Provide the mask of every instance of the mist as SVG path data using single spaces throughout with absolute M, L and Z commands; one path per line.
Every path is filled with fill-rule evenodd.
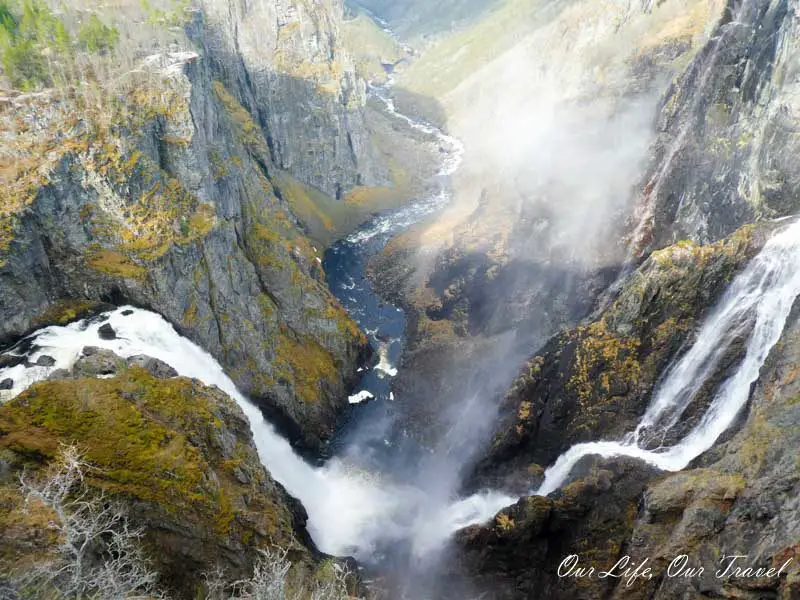
M 397 595 L 406 598 L 441 597 L 439 568 L 447 558 L 447 542 L 457 528 L 489 520 L 500 508 L 517 501 L 511 493 L 489 489 L 471 479 L 471 468 L 489 444 L 499 421 L 498 406 L 523 363 L 557 330 L 574 325 L 590 313 L 598 297 L 612 283 L 629 254 L 625 236 L 630 230 L 634 203 L 649 166 L 649 150 L 657 138 L 655 119 L 662 97 L 682 60 L 703 44 L 710 19 L 685 20 L 688 2 L 671 2 L 654 9 L 622 3 L 609 7 L 586 1 L 544 3 L 538 25 L 506 51 L 473 72 L 441 100 L 448 118 L 447 131 L 462 141 L 465 161 L 445 184 L 452 202 L 438 216 L 428 219 L 420 239 L 413 284 L 433 291 L 444 300 L 425 309 L 436 318 L 449 318 L 449 310 L 467 312 L 466 327 L 439 365 L 439 383 L 422 386 L 428 395 L 398 396 L 406 406 L 371 416 L 351 438 L 345 456 L 354 463 L 377 438 L 393 439 L 392 457 L 379 466 L 387 478 L 401 485 L 390 528 L 368 543 L 373 554 L 356 556 L 392 580 Z M 646 63 L 638 60 L 642 48 L 671 43 L 676 37 L 687 42 L 680 53 L 665 53 L 662 62 Z M 408 430 L 420 405 L 427 418 L 418 437 Z M 403 362 L 400 379 L 413 380 L 415 363 L 414 359 Z M 708 2 L 691 10 L 713 12 L 716 3 Z M 399 85 L 409 85 L 400 72 Z

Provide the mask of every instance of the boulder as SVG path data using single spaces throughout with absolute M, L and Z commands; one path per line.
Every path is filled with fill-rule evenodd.
M 101 339 L 106 340 L 114 340 L 117 336 L 115 330 L 107 323 L 103 325 L 98 329 L 98 335 Z
M 128 358 L 126 362 L 128 367 L 137 367 L 145 369 L 153 376 L 160 379 L 167 379 L 178 376 L 177 371 L 165 362 L 158 359 L 143 355 L 137 355 Z
M 37 366 L 50 367 L 56 365 L 56 360 L 52 357 L 48 355 L 41 355 L 37 360 L 35 364 Z

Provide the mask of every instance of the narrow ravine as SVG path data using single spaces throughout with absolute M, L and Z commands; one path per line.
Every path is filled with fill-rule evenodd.
M 391 99 L 392 75 L 385 85 L 370 85 L 371 96 L 384 104 L 387 114 L 431 138 L 443 163 L 427 191 L 401 208 L 381 213 L 327 250 L 323 263 L 330 289 L 368 337 L 377 355 L 374 366 L 363 370 L 360 383 L 349 397 L 351 407 L 323 465 L 312 465 L 302 459 L 249 399 L 243 395 L 211 354 L 180 335 L 160 314 L 126 306 L 63 326 L 44 327 L 5 352 L 0 381 L 12 382 L 0 392 L 0 402 L 6 401 L 60 369 L 70 369 L 88 346 L 108 349 L 125 358 L 139 354 L 154 357 L 172 366 L 180 374 L 220 388 L 239 405 L 249 420 L 260 459 L 272 476 L 306 507 L 310 535 L 323 552 L 340 556 L 350 555 L 379 571 L 398 555 L 420 561 L 437 554 L 455 531 L 469 525 L 485 522 L 517 499 L 500 491 L 483 491 L 467 498 L 437 495 L 421 481 L 398 481 L 393 461 L 426 452 L 404 439 L 394 426 L 393 407 L 404 400 L 393 395 L 392 382 L 401 367 L 405 340 L 406 317 L 401 309 L 381 299 L 366 276 L 367 265 L 393 237 L 446 206 L 452 198 L 450 179 L 463 163 L 464 148 L 461 142 L 432 125 L 400 114 Z M 800 220 L 781 225 L 761 251 L 735 279 L 699 329 L 694 343 L 665 373 L 636 429 L 621 439 L 579 443 L 568 450 L 546 470 L 544 481 L 531 495 L 548 495 L 566 483 L 575 465 L 588 456 L 637 458 L 664 471 L 679 471 L 707 450 L 733 425 L 747 404 L 751 389 L 773 347 L 777 344 L 800 290 Z M 745 338 L 744 357 L 717 389 L 697 424 L 672 446 L 661 441 L 669 438 L 733 342 Z M 107 325 L 115 334 L 110 340 L 101 330 Z
M 359 457 L 375 468 L 391 460 L 392 446 L 400 442 L 396 433 L 386 429 L 386 424 L 391 423 L 392 403 L 395 399 L 391 389 L 391 383 L 400 364 L 405 340 L 406 319 L 403 310 L 383 300 L 375 291 L 365 272 L 371 259 L 381 252 L 393 237 L 447 205 L 452 199 L 449 178 L 457 172 L 463 160 L 464 148 L 460 141 L 432 125 L 406 116 L 397 111 L 391 96 L 394 77 L 390 72 L 388 82 L 383 85 L 369 84 L 370 95 L 381 102 L 390 116 L 433 139 L 437 157 L 441 157 L 441 166 L 427 193 L 402 207 L 379 214 L 344 239 L 336 243 L 326 252 L 323 264 L 329 288 L 368 337 L 377 357 L 376 366 L 365 371 L 357 390 L 350 397 L 350 403 L 363 405 L 352 410 L 332 445 L 333 454 L 348 452 L 348 448 L 357 446 Z

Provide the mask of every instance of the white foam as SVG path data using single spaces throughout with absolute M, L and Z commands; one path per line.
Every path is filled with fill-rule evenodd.
M 366 390 L 362 390 L 356 394 L 349 396 L 348 400 L 350 404 L 358 404 L 367 400 L 373 399 L 374 395 L 370 392 Z
M 379 362 L 374 368 L 374 370 L 379 371 L 390 377 L 395 377 L 399 371 L 389 362 L 388 353 L 388 344 L 383 343 L 379 349 Z
M 800 221 L 796 221 L 773 236 L 759 254 L 735 280 L 697 334 L 695 345 L 669 370 L 636 430 L 620 441 L 604 441 L 579 444 L 569 449 L 546 472 L 545 480 L 535 494 L 547 495 L 562 485 L 577 462 L 586 456 L 597 455 L 605 457 L 626 456 L 637 458 L 665 471 L 680 471 L 701 454 L 711 448 L 717 440 L 735 421 L 748 401 L 751 385 L 758 379 L 761 367 L 782 333 L 792 307 L 800 292 Z M 657 450 L 646 450 L 641 447 L 653 439 L 654 432 L 663 436 L 676 426 L 707 377 L 711 375 L 731 343 L 750 328 L 744 358 L 735 373 L 722 384 L 697 425 L 674 446 Z
M 15 396 L 34 383 L 46 379 L 55 369 L 70 369 L 80 357 L 84 347 L 93 346 L 111 350 L 123 358 L 141 354 L 159 359 L 170 365 L 182 376 L 194 378 L 224 391 L 239 405 L 248 418 L 259 457 L 275 479 L 285 486 L 289 493 L 301 501 L 309 514 L 308 529 L 321 551 L 336 555 L 353 555 L 359 558 L 370 558 L 379 544 L 406 539 L 416 530 L 419 513 L 426 501 L 422 491 L 355 469 L 340 459 L 334 459 L 321 468 L 312 467 L 296 454 L 289 443 L 264 418 L 260 410 L 242 395 L 214 358 L 189 340 L 180 336 L 169 323 L 157 314 L 131 307 L 122 307 L 106 314 L 108 321 L 88 324 L 83 320 L 64 327 L 48 327 L 34 334 L 39 349 L 30 358 L 48 355 L 55 359 L 54 366 L 26 368 L 22 365 L 0 370 L 0 381 L 10 376 L 14 381 L 14 387 L 5 393 L 5 400 Z M 118 339 L 102 340 L 97 331 L 106 322 L 115 330 Z M 448 530 L 452 527 L 445 521 L 429 521 L 428 529 Z

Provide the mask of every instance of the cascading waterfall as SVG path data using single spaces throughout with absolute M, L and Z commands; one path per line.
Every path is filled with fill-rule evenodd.
M 308 530 L 321 551 L 335 555 L 351 555 L 367 561 L 388 544 L 410 540 L 416 554 L 437 547 L 461 526 L 475 521 L 476 515 L 487 514 L 486 506 L 494 506 L 500 494 L 490 493 L 454 502 L 453 511 L 446 506 L 430 508 L 424 490 L 407 485 L 400 485 L 381 475 L 354 468 L 342 459 L 334 458 L 319 468 L 314 468 L 297 455 L 289 444 L 262 415 L 261 411 L 238 391 L 235 385 L 212 356 L 179 334 L 160 315 L 131 307 L 122 307 L 95 318 L 76 322 L 64 327 L 47 327 L 26 338 L 37 348 L 26 355 L 28 363 L 0 370 L 0 381 L 9 378 L 14 382 L 11 390 L 0 390 L 0 402 L 9 400 L 36 382 L 44 380 L 58 369 L 70 369 L 80 357 L 84 346 L 107 348 L 123 358 L 145 355 L 164 361 L 182 375 L 218 387 L 236 401 L 248 418 L 260 459 L 275 479 L 303 504 L 309 516 Z M 347 238 L 346 243 L 357 246 L 384 241 L 450 202 L 451 195 L 445 184 L 447 178 L 455 173 L 463 161 L 464 147 L 459 140 L 426 123 L 412 119 L 397 111 L 389 93 L 393 80 L 384 86 L 369 86 L 372 94 L 385 103 L 387 111 L 413 128 L 434 138 L 443 161 L 438 176 L 440 183 L 432 193 L 401 208 L 379 215 Z M 380 362 L 372 369 L 383 377 L 391 377 L 397 374 L 388 354 L 388 344 L 380 348 Z M 108 323 L 118 335 L 114 340 L 101 339 L 97 330 Z M 29 366 L 44 355 L 54 358 L 55 364 L 48 366 Z M 352 402 L 369 399 L 367 391 L 363 390 L 350 398 Z M 351 292 L 365 285 L 351 280 Z M 354 314 L 358 307 L 345 304 Z
M 24 363 L 0 370 L 0 381 L 9 378 L 14 382 L 11 389 L 0 392 L 0 401 L 8 401 L 38 381 L 45 380 L 58 369 L 71 369 L 88 345 L 110 350 L 123 358 L 144 355 L 159 359 L 173 367 L 180 376 L 193 378 L 224 391 L 239 405 L 248 419 L 260 459 L 272 476 L 303 504 L 309 516 L 308 529 L 315 542 L 322 551 L 335 555 L 352 555 L 364 559 L 372 558 L 379 545 L 411 539 L 417 555 L 439 547 L 455 530 L 472 523 L 502 498 L 506 505 L 514 500 L 498 493 L 486 493 L 462 500 L 431 515 L 424 514 L 426 499 L 423 491 L 409 486 L 402 486 L 376 475 L 354 469 L 337 458 L 315 469 L 296 454 L 287 440 L 280 436 L 255 405 L 242 395 L 220 365 L 210 354 L 177 333 L 171 325 L 159 315 L 145 310 L 124 306 L 94 318 L 75 322 L 64 327 L 48 326 L 25 339 L 34 349 L 25 354 L 28 363 L 36 363 L 41 356 L 50 356 L 55 362 L 48 366 L 28 366 Z M 114 329 L 117 338 L 110 340 L 101 338 L 98 331 L 106 323 Z M 12 349 L 6 354 L 23 356 Z
M 760 370 L 782 333 L 793 305 L 800 293 L 800 219 L 778 231 L 731 285 L 697 334 L 695 343 L 668 372 L 636 429 L 619 441 L 603 441 L 576 444 L 563 454 L 545 471 L 545 480 L 531 495 L 547 496 L 563 485 L 578 462 L 589 455 L 607 458 L 626 456 L 640 459 L 664 471 L 680 471 L 701 454 L 711 448 L 717 440 L 735 421 L 748 401 L 751 386 L 758 378 Z M 644 447 L 658 435 L 664 436 L 676 426 L 702 386 L 734 341 L 749 330 L 745 355 L 736 372 L 720 386 L 701 419 L 681 441 L 670 447 L 648 450 Z M 448 507 L 459 516 L 448 521 L 452 533 L 461 527 L 484 522 L 518 500 L 505 495 L 480 493 Z
M 36 347 L 26 355 L 33 364 L 44 354 L 56 361 L 50 366 L 17 365 L 0 370 L 0 379 L 12 378 L 12 389 L 1 392 L 4 402 L 59 369 L 70 369 L 87 345 L 105 348 L 125 358 L 141 354 L 157 358 L 172 366 L 181 375 L 219 387 L 238 403 L 249 420 L 259 456 L 274 478 L 303 503 L 309 515 L 309 531 L 322 551 L 370 559 L 381 544 L 409 540 L 413 554 L 419 558 L 439 549 L 457 529 L 489 520 L 498 511 L 517 499 L 498 492 L 484 492 L 437 507 L 429 507 L 423 491 L 353 469 L 337 458 L 316 469 L 301 459 L 263 416 L 259 409 L 244 397 L 212 356 L 179 334 L 159 314 L 123 306 L 100 317 L 43 329 L 26 339 Z M 778 342 L 800 288 L 800 220 L 780 230 L 735 280 L 699 331 L 694 345 L 668 372 L 637 428 L 622 440 L 578 444 L 569 449 L 546 471 L 544 483 L 533 494 L 546 495 L 561 487 L 578 461 L 590 455 L 635 457 L 666 471 L 679 471 L 711 446 L 734 422 L 748 400 L 750 389 L 772 348 Z M 672 447 L 650 450 L 644 448 L 655 432 L 666 433 L 674 427 L 732 342 L 749 330 L 744 358 L 734 374 L 721 385 L 698 424 L 679 442 Z M 117 333 L 116 340 L 101 339 L 97 330 L 107 322 Z
M 793 305 L 800 292 L 800 221 L 796 221 L 773 236 L 758 255 L 734 281 L 698 333 L 695 344 L 668 372 L 636 429 L 621 442 L 606 441 L 577 444 L 564 453 L 545 473 L 545 479 L 535 494 L 546 495 L 562 486 L 577 462 L 586 456 L 597 455 L 604 457 L 627 456 L 640 459 L 665 471 L 678 471 L 684 468 L 695 458 L 712 447 L 721 434 L 733 424 L 748 401 L 750 390 L 771 350 L 779 340 Z M 751 329 L 746 345 L 745 355 L 736 372 L 721 385 L 699 422 L 682 440 L 673 446 L 654 450 L 646 450 L 643 445 L 653 439 L 653 433 L 665 435 L 677 425 L 705 380 L 709 377 L 733 341 L 744 333 Z
M 518 499 L 498 492 L 484 492 L 437 507 L 428 506 L 423 490 L 397 484 L 379 476 L 356 470 L 337 458 L 316 469 L 301 459 L 263 416 L 259 409 L 244 397 L 212 356 L 179 334 L 160 315 L 131 307 L 122 307 L 96 318 L 76 322 L 64 327 L 46 327 L 26 339 L 36 347 L 25 356 L 33 364 L 44 354 L 55 359 L 51 367 L 18 365 L 0 370 L 0 380 L 12 378 L 12 389 L 0 392 L 0 401 L 12 398 L 37 381 L 44 380 L 57 369 L 71 369 L 87 345 L 105 348 L 125 358 L 141 354 L 157 358 L 172 366 L 180 374 L 220 388 L 238 403 L 249 420 L 258 454 L 275 479 L 303 503 L 309 515 L 309 531 L 321 550 L 333 554 L 371 558 L 379 546 L 394 541 L 410 541 L 412 553 L 419 558 L 438 550 L 457 529 L 489 520 L 498 511 Z M 800 220 L 779 231 L 736 279 L 703 325 L 692 348 L 669 370 L 637 428 L 622 440 L 575 444 L 546 471 L 544 483 L 533 494 L 546 495 L 559 488 L 582 458 L 593 455 L 605 457 L 626 456 L 637 458 L 666 471 L 679 471 L 711 446 L 734 422 L 748 400 L 751 384 L 757 380 L 761 367 L 781 335 L 800 288 Z M 732 342 L 749 330 L 745 356 L 734 374 L 721 385 L 700 421 L 681 441 L 669 448 L 647 450 L 642 446 L 652 439 L 653 431 L 665 433 L 674 427 Z M 101 339 L 97 330 L 107 322 L 117 333 L 116 340 Z
M 14 381 L 12 389 L 3 393 L 2 401 L 12 398 L 34 383 L 45 379 L 57 369 L 70 369 L 80 357 L 84 346 L 94 346 L 110 350 L 124 358 L 136 355 L 146 355 L 163 361 L 171 366 L 182 376 L 198 379 L 207 385 L 218 387 L 236 401 L 248 418 L 260 459 L 275 479 L 303 504 L 309 515 L 309 530 L 316 543 L 325 552 L 341 555 L 353 553 L 366 556 L 371 550 L 371 540 L 388 536 L 403 536 L 405 529 L 393 516 L 405 502 L 411 500 L 415 492 L 352 470 L 338 460 L 330 461 L 324 468 L 313 468 L 295 453 L 289 443 L 267 422 L 258 408 L 244 397 L 212 356 L 187 339 L 180 336 L 160 315 L 131 307 L 121 307 L 98 318 L 76 322 L 64 327 L 47 327 L 29 338 L 37 348 L 26 357 L 32 363 L 45 354 L 56 360 L 52 366 L 27 367 L 23 364 L 0 370 L 0 380 L 10 378 Z M 111 340 L 101 339 L 97 329 L 108 323 L 116 332 L 118 338 Z

